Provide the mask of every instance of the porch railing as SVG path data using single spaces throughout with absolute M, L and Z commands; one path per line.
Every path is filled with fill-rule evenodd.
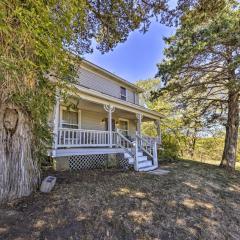
M 142 138 L 152 144 L 154 144 L 155 141 L 158 145 L 161 145 L 161 136 L 157 137 L 152 137 L 144 135 L 142 135 Z
M 72 129 L 60 128 L 58 131 L 58 147 L 77 147 L 81 146 L 86 147 L 97 147 L 110 146 L 110 132 L 108 131 L 89 130 L 77 129 Z M 116 145 L 116 133 L 112 132 L 112 145 Z
M 138 172 L 139 166 L 138 168 L 139 163 L 138 156 L 139 151 L 143 151 L 146 154 L 152 159 L 154 166 L 158 166 L 157 157 L 157 142 L 153 140 L 148 141 L 145 137 L 139 136 L 136 132 L 136 139 L 133 141 L 130 140 L 122 134 L 117 130 L 117 132 L 112 132 L 112 136 L 109 131 L 90 130 L 78 129 L 73 129 L 61 128 L 58 130 L 57 147 L 98 147 L 109 147 L 116 146 L 124 149 L 126 153 L 129 153 L 130 157 L 134 159 L 134 167 Z

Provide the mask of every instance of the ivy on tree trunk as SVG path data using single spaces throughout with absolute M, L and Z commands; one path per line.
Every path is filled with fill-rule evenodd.
M 31 124 L 27 115 L 23 112 L 16 105 L 10 104 L 3 104 L 3 102 L 0 106 L 0 178 L 0 201 L 7 201 L 17 197 L 28 196 L 37 185 L 39 181 L 40 172 L 38 171 L 37 161 L 34 160 L 32 145 L 32 137 Z

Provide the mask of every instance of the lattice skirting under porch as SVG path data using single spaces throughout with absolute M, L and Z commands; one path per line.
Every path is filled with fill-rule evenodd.
M 68 158 L 70 171 L 71 170 L 76 170 L 93 169 L 97 169 L 111 167 L 123 168 L 125 169 L 130 167 L 130 166 L 127 159 L 124 159 L 124 158 L 123 154 L 110 155 L 112 156 L 105 154 L 95 154 L 93 155 L 85 155 L 71 156 Z
M 107 162 L 108 156 L 107 154 L 98 154 L 96 155 L 88 155 L 70 156 L 69 159 L 69 168 L 72 170 L 93 169 L 98 168 L 103 168 L 105 167 Z

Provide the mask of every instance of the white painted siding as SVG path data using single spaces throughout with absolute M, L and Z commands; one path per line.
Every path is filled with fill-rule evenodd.
M 118 98 L 120 98 L 120 88 L 121 86 L 126 88 L 127 90 L 127 101 L 129 102 L 138 104 L 137 100 L 135 103 L 135 96 L 134 98 L 135 91 L 127 86 L 111 79 L 109 79 L 99 74 L 83 68 L 79 69 L 78 77 L 79 75 L 78 80 L 80 85 L 87 87 L 92 89 L 109 95 Z
M 136 93 L 135 96 L 135 104 L 138 104 L 139 106 L 139 94 Z
M 102 119 L 106 118 L 107 116 L 107 114 L 105 114 L 97 112 L 92 112 L 84 110 L 83 109 L 81 114 L 82 116 L 82 129 L 95 130 L 105 130 L 105 125 L 106 124 L 102 123 Z
M 129 120 L 129 135 L 134 138 L 136 135 L 136 122 L 133 120 Z
M 97 130 L 106 130 L 105 127 L 105 123 L 102 123 L 102 120 L 106 118 L 107 118 L 107 114 L 100 113 L 98 112 L 94 112 L 83 110 L 81 112 L 81 127 L 82 129 Z M 135 137 L 136 129 L 136 122 L 133 120 L 129 120 L 129 134 L 131 137 Z M 115 117 L 113 114 L 113 120 L 114 118 L 116 122 L 117 121 L 119 117 Z

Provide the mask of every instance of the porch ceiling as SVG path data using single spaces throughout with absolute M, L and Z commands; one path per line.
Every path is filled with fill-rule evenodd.
M 95 103 L 97 102 L 88 101 L 83 99 L 79 99 L 73 98 L 72 100 L 75 105 L 76 103 L 77 105 L 77 106 L 80 110 L 84 110 L 86 111 L 102 113 L 107 114 L 107 113 L 104 109 L 103 104 Z M 115 110 L 112 115 L 113 115 L 113 118 L 123 118 L 131 120 L 137 120 L 136 113 L 129 111 L 117 108 L 115 108 Z M 144 116 L 142 121 L 153 121 L 154 119 Z M 69 99 L 70 100 L 71 102 L 71 99 Z

